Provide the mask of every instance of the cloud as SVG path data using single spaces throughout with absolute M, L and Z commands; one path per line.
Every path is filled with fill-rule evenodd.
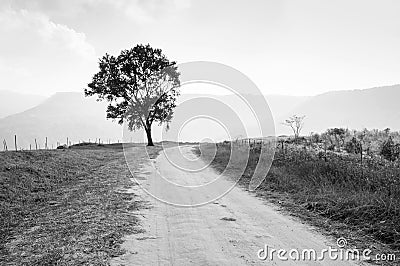
M 42 93 L 47 94 L 52 91 L 57 90 L 74 90 L 81 89 L 87 82 L 91 75 L 96 63 L 97 58 L 95 48 L 88 42 L 84 33 L 78 32 L 68 26 L 51 21 L 45 14 L 34 11 L 29 11 L 24 9 L 18 10 L 8 7 L 0 8 L 0 34 L 1 38 L 0 47 L 0 89 L 7 89 L 23 91 L 30 90 L 34 90 L 38 93 Z
M 177 13 L 191 7 L 191 0 L 72 0 L 68 1 L 60 0 L 1 0 L 0 5 L 0 90 L 5 89 L 22 91 L 33 90 L 37 93 L 49 94 L 55 91 L 83 90 L 97 69 L 97 54 L 94 46 L 89 42 L 88 37 L 96 44 L 98 51 L 107 50 L 114 44 L 103 40 L 104 36 L 98 36 L 102 28 L 114 28 L 118 29 L 122 22 L 125 27 L 133 27 L 137 24 L 159 23 L 165 18 L 176 17 Z M 85 32 L 92 35 L 87 36 Z
M 33 41 L 42 43 L 49 46 L 55 46 L 66 49 L 87 59 L 95 57 L 95 48 L 87 42 L 85 34 L 77 32 L 65 25 L 54 23 L 46 16 L 40 13 L 30 12 L 26 10 L 19 10 L 5 9 L 0 12 L 0 34 L 6 37 L 0 45 L 1 49 L 8 45 L 12 47 L 18 46 L 28 48 L 33 43 L 28 43 L 24 36 L 27 34 L 32 37 L 38 37 Z
M 113 8 L 119 13 L 123 14 L 133 21 L 140 24 L 156 22 L 161 18 L 189 8 L 191 7 L 191 0 L 124 0 L 100 0 L 95 2 L 92 0 L 84 0 L 79 2 L 81 4 L 85 4 L 89 6 L 93 4 L 99 5 L 103 4 L 107 6 L 111 6 Z
M 89 12 L 93 12 L 101 14 L 105 11 L 109 14 L 118 14 L 119 16 L 124 15 L 132 21 L 141 24 L 155 22 L 164 16 L 173 15 L 177 12 L 187 9 L 191 7 L 192 0 L 71 0 L 67 1 L 63 0 L 28 0 L 2 0 L 9 3 L 9 5 L 15 7 L 13 8 L 31 10 L 40 12 L 58 17 L 76 17 L 81 16 Z

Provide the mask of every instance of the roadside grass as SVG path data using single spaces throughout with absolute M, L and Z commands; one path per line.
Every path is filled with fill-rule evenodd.
M 329 154 L 326 160 L 320 157 L 317 153 L 294 147 L 285 151 L 277 149 L 273 163 L 264 181 L 256 191 L 257 195 L 267 199 L 279 205 L 291 213 L 322 229 L 327 233 L 337 238 L 344 237 L 348 240 L 349 246 L 361 248 L 369 248 L 373 250 L 373 254 L 382 253 L 396 254 L 397 261 L 393 262 L 381 261 L 373 261 L 377 264 L 394 265 L 400 262 L 400 169 L 398 164 L 380 161 L 366 160 L 362 166 L 356 158 L 342 156 L 335 154 Z M 233 147 L 232 153 L 230 143 L 226 144 L 218 144 L 216 155 L 211 165 L 220 172 L 226 170 L 231 153 L 238 157 L 241 149 Z M 251 149 L 246 169 L 238 183 L 246 189 L 258 161 L 259 149 Z M 196 151 L 201 157 L 206 158 L 213 155 L 213 146 L 206 147 Z
M 0 265 L 108 265 L 108 260 L 112 257 L 119 256 L 125 252 L 120 248 L 123 235 L 138 233 L 141 229 L 137 218 L 131 211 L 146 207 L 146 203 L 141 201 L 135 194 L 123 192 L 127 188 L 135 185 L 130 179 L 131 175 L 125 163 L 121 145 L 107 146 L 105 148 L 95 147 L 94 148 L 40 151 L 10 152 L 0 153 Z M 138 154 L 137 167 L 146 159 L 143 154 Z M 161 149 L 157 147 L 150 151 L 155 154 Z

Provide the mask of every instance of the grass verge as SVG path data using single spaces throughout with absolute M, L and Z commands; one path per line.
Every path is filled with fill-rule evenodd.
M 137 217 L 130 211 L 146 206 L 141 200 L 132 193 L 123 193 L 121 189 L 130 187 L 135 184 L 130 180 L 131 175 L 125 163 L 121 145 L 104 148 L 87 149 L 74 149 L 50 151 L 18 152 L 8 152 L 0 153 L 0 265 L 108 265 L 108 260 L 112 257 L 118 256 L 124 253 L 120 246 L 124 235 L 137 233 L 141 231 Z M 142 154 L 138 154 L 138 167 L 145 158 Z M 152 152 L 156 153 L 160 150 L 156 148 Z
M 331 154 L 326 160 L 315 153 L 294 148 L 285 151 L 277 150 L 272 166 L 265 179 L 256 192 L 258 196 L 265 198 L 281 206 L 285 210 L 322 229 L 326 233 L 336 238 L 345 237 L 351 247 L 372 249 L 375 254 L 393 254 L 398 258 L 394 261 L 372 261 L 377 264 L 396 265 L 400 262 L 400 169 L 398 165 L 380 162 L 365 161 L 361 166 L 355 158 Z M 218 145 L 216 155 L 211 165 L 221 172 L 226 168 L 231 155 L 240 156 L 240 149 L 235 148 L 231 151 L 230 143 Z M 259 150 L 252 148 L 245 172 L 238 183 L 247 188 L 258 161 Z M 210 160 L 209 156 L 213 156 L 213 146 L 206 146 L 196 152 L 201 156 Z

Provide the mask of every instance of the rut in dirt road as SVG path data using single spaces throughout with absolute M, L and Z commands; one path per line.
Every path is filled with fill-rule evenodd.
M 323 261 L 306 260 L 308 261 L 279 260 L 276 254 L 272 261 L 269 257 L 265 261 L 258 258 L 258 251 L 268 245 L 269 248 L 290 250 L 295 249 L 301 251 L 305 249 L 313 249 L 318 253 L 330 246 L 336 249 L 336 244 L 315 231 L 310 227 L 280 213 L 271 205 L 257 198 L 237 187 L 233 187 L 228 194 L 216 200 L 208 197 L 214 196 L 214 191 L 203 191 L 199 190 L 192 194 L 188 190 L 178 194 L 180 190 L 168 185 L 155 183 L 163 176 L 171 182 L 180 185 L 189 185 L 192 189 L 202 184 L 207 184 L 217 179 L 218 175 L 214 170 L 207 168 L 200 171 L 185 171 L 180 165 L 191 164 L 192 169 L 201 169 L 205 164 L 200 160 L 196 160 L 190 145 L 179 148 L 175 147 L 164 150 L 153 162 L 149 162 L 141 171 L 149 174 L 142 176 L 140 183 L 147 191 L 171 202 L 196 203 L 208 198 L 212 202 L 199 207 L 179 207 L 155 199 L 138 186 L 133 186 L 132 191 L 151 202 L 152 208 L 140 211 L 145 232 L 127 237 L 123 246 L 128 252 L 124 255 L 111 261 L 111 265 L 281 265 L 355 265 L 351 262 L 335 260 L 330 260 L 327 255 Z M 235 184 L 223 176 L 215 185 L 225 188 L 231 187 Z M 180 156 L 181 151 L 185 157 Z

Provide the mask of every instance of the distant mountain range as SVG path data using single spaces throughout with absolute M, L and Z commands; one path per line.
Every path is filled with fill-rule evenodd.
M 82 93 L 70 92 L 57 93 L 51 97 L 43 101 L 43 97 L 23 96 L 19 95 L 12 100 L 12 94 L 0 92 L 2 106 L 3 114 L 15 113 L 0 119 L 0 143 L 6 138 L 9 148 L 13 146 L 13 137 L 17 134 L 19 146 L 26 148 L 34 144 L 35 137 L 42 148 L 45 138 L 48 137 L 48 147 L 55 146 L 57 142 L 66 143 L 67 138 L 73 142 L 94 140 L 99 138 L 106 143 L 109 139 L 114 142 L 122 139 L 122 127 L 115 122 L 105 119 L 106 102 L 96 102 L 95 97 L 85 98 Z M 275 120 L 276 134 L 290 134 L 291 130 L 280 123 L 289 116 L 293 114 L 306 115 L 303 133 L 320 132 L 332 127 L 347 127 L 351 129 L 374 128 L 383 129 L 388 127 L 394 130 L 400 130 L 400 85 L 360 90 L 330 92 L 311 97 L 306 97 L 271 95 L 266 98 Z M 210 97 L 228 105 L 239 115 L 244 122 L 252 137 L 257 137 L 256 123 L 251 119 L 249 112 L 236 96 L 230 95 L 223 96 L 195 95 L 182 95 L 179 99 L 179 103 L 202 97 Z M 219 140 L 224 137 L 215 127 L 210 125 L 205 120 L 194 124 L 181 134 L 184 141 L 194 141 L 207 137 Z M 161 129 L 155 126 L 154 132 L 155 140 L 170 139 L 176 134 L 179 127 L 176 121 L 180 118 L 179 104 L 177 111 L 177 117 L 170 125 L 171 130 L 161 138 Z M 201 102 L 195 102 L 192 108 L 207 108 L 212 113 L 218 114 L 222 112 L 220 108 L 211 104 L 202 105 Z M 143 132 L 135 132 L 126 137 L 135 141 L 144 141 Z M 262 101 L 259 96 L 249 96 L 253 102 Z M 234 128 L 231 137 L 240 137 Z M 35 107 L 29 108 L 36 103 Z M 21 107 L 27 109 L 22 111 Z
M 395 85 L 361 90 L 339 91 L 335 91 L 326 93 L 312 97 L 293 109 L 287 114 L 293 114 L 306 115 L 304 128 L 304 132 L 308 132 L 312 131 L 317 132 L 323 131 L 330 127 L 343 127 L 351 129 L 375 128 L 378 129 L 390 128 L 394 130 L 400 130 L 400 85 Z
M 54 95 L 35 107 L 29 109 L 25 111 L 0 119 L 0 139 L 6 139 L 9 147 L 14 147 L 13 141 L 14 135 L 17 135 L 19 146 L 28 148 L 29 144 L 33 145 L 36 138 L 38 143 L 43 149 L 46 136 L 48 139 L 48 147 L 54 146 L 59 142 L 65 144 L 67 137 L 72 142 L 94 140 L 99 138 L 105 141 L 110 138 L 114 141 L 121 139 L 122 131 L 118 125 L 105 119 L 105 103 L 98 102 L 93 98 L 85 98 L 82 93 L 68 92 L 61 92 Z
M 22 94 L 9 91 L 0 91 L 0 118 L 6 117 L 6 116 L 21 112 L 33 107 L 37 105 L 47 98 L 43 96 L 35 95 Z

